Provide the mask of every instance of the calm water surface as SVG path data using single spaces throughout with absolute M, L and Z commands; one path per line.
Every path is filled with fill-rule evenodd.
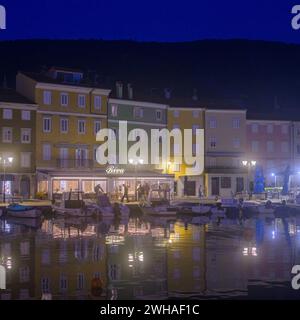
M 300 292 L 291 289 L 291 269 L 293 265 L 300 264 L 300 218 L 292 217 L 281 219 L 260 219 L 254 218 L 240 221 L 233 219 L 227 219 L 220 222 L 212 221 L 208 224 L 193 224 L 191 218 L 171 220 L 164 218 L 150 218 L 132 215 L 128 220 L 118 220 L 82 219 L 44 218 L 40 223 L 30 220 L 19 221 L 9 218 L 0 220 L 0 264 L 5 267 L 6 273 L 5 280 L 6 290 L 0 290 L 0 299 L 41 299 L 44 293 L 50 293 L 53 299 L 169 299 L 174 298 L 221 299 L 300 298 Z M 100 277 L 103 289 L 101 296 L 92 293 L 92 284 L 95 277 Z

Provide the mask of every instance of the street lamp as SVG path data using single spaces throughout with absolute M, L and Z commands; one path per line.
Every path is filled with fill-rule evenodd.
M 277 179 L 276 181 L 277 178 L 275 173 L 271 173 L 271 176 L 274 177 L 274 186 L 276 189 L 276 185 Z
M 140 163 L 141 165 L 145 162 L 144 161 L 143 159 L 129 159 L 129 163 L 134 166 L 134 170 L 135 184 L 135 199 L 137 202 L 137 167 Z
M 257 162 L 254 160 L 249 161 L 247 160 L 243 160 L 242 163 L 244 167 L 247 167 L 247 193 L 249 193 L 249 178 L 250 172 L 253 167 L 255 167 Z
M 0 162 L 3 168 L 3 191 L 2 189 L 3 193 L 3 203 L 5 203 L 5 190 L 6 192 L 5 188 L 6 176 L 5 178 L 6 174 L 6 166 L 7 166 L 13 162 L 13 157 L 0 157 Z

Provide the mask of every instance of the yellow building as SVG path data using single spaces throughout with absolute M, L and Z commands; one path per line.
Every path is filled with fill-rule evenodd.
M 174 172 L 177 185 L 177 196 L 184 196 L 184 189 L 186 189 L 186 195 L 193 196 L 197 196 L 200 186 L 203 190 L 204 182 L 203 174 L 199 175 L 194 173 L 191 166 L 185 164 L 182 158 L 182 164 L 176 164 L 176 160 L 171 156 L 170 162 L 165 165 L 169 173 Z M 184 129 L 193 129 L 193 148 L 195 143 L 195 137 L 196 129 L 204 129 L 204 109 L 200 108 L 192 108 L 170 107 L 168 110 L 168 128 L 170 131 L 177 128 L 182 130 L 182 135 Z M 171 146 L 171 150 L 175 150 L 172 148 L 175 146 Z
M 103 168 L 96 162 L 95 151 L 98 146 L 96 139 L 96 133 L 102 128 L 107 128 L 107 103 L 110 90 L 99 88 L 93 83 L 85 80 L 84 75 L 81 71 L 58 68 L 53 68 L 44 74 L 26 73 L 18 73 L 16 83 L 17 91 L 39 105 L 36 120 L 36 163 L 39 192 L 47 192 L 50 198 L 53 192 L 60 192 L 78 189 L 87 192 L 93 192 L 95 184 L 100 184 L 106 191 L 106 179 Z

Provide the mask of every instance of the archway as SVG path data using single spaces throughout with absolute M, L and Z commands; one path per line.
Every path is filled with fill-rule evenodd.
M 30 198 L 30 178 L 27 176 L 23 175 L 20 182 L 20 192 L 21 196 L 23 196 L 25 198 Z

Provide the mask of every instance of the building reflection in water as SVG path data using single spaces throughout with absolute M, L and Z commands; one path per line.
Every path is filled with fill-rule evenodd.
M 291 277 L 290 271 L 293 265 L 299 263 L 300 225 L 296 218 L 265 220 L 253 219 L 247 220 L 241 225 L 233 221 L 203 225 L 196 225 L 178 220 L 170 220 L 163 218 L 132 217 L 127 221 L 102 221 L 90 219 L 57 219 L 45 220 L 40 227 L 34 228 L 10 221 L 0 220 L 0 295 L 1 299 L 153 299 L 181 297 L 239 296 L 248 294 L 249 288 L 255 283 L 266 283 L 272 281 L 290 281 Z M 101 279 L 102 292 L 92 290 L 96 279 Z

